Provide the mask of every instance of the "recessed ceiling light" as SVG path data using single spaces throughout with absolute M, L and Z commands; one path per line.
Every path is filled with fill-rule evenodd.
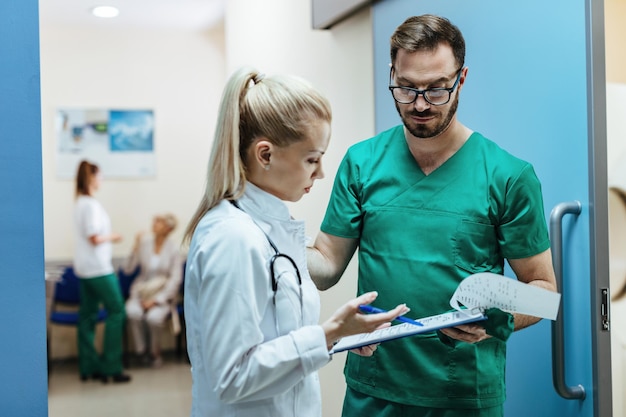
M 97 17 L 106 18 L 110 18 L 115 17 L 119 15 L 119 11 L 116 7 L 108 6 L 97 6 L 92 9 L 92 14 Z

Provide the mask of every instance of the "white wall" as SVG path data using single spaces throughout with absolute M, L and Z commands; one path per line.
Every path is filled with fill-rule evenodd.
M 607 125 L 607 153 L 608 183 L 609 187 L 616 187 L 626 191 L 626 127 L 624 124 L 624 117 L 626 114 L 626 84 L 608 82 L 607 85 L 606 97 Z
M 221 91 L 225 80 L 224 33 L 221 25 L 205 32 L 146 29 L 129 30 L 81 27 L 58 27 L 42 25 L 40 29 L 41 57 L 42 142 L 43 165 L 45 255 L 47 263 L 71 262 L 74 242 L 72 217 L 74 198 L 74 181 L 57 179 L 56 140 L 54 126 L 55 111 L 60 107 L 81 108 L 149 108 L 155 111 L 155 154 L 157 162 L 157 176 L 147 179 L 109 180 L 105 179 L 97 196 L 109 212 L 114 229 L 124 235 L 124 241 L 114 248 L 115 258 L 124 258 L 129 252 L 136 232 L 150 229 L 152 216 L 158 212 L 171 211 L 180 219 L 180 225 L 173 236 L 180 241 L 186 221 L 194 211 L 203 187 L 208 157 Z M 76 356 L 76 330 L 65 326 L 51 325 L 50 330 L 50 356 L 54 359 Z M 174 337 L 164 332 L 163 347 L 167 349 L 174 346 Z M 102 329 L 98 326 L 98 344 Z
M 128 254 L 136 232 L 150 228 L 152 216 L 158 212 L 171 211 L 181 219 L 181 226 L 175 232 L 175 237 L 180 238 L 184 224 L 194 210 L 202 190 L 217 108 L 225 76 L 223 27 L 221 25 L 207 32 L 146 29 L 131 30 L 79 27 L 41 26 L 41 79 L 45 249 L 46 260 L 71 260 L 73 250 L 72 215 L 74 196 L 74 181 L 57 179 L 54 115 L 57 108 L 150 108 L 155 112 L 155 147 L 157 174 L 154 178 L 118 180 L 105 180 L 97 196 L 111 216 L 113 228 L 124 235 L 124 241 L 115 247 L 114 256 L 121 257 Z
M 373 67 L 373 48 L 370 11 L 366 10 L 327 31 L 318 31 L 311 29 L 310 0 L 228 0 L 225 27 L 227 66 L 229 73 L 241 65 L 253 65 L 265 73 L 292 73 L 306 78 L 328 97 L 333 107 L 333 118 L 331 143 L 323 161 L 326 178 L 316 182 L 310 194 L 291 207 L 294 217 L 307 220 L 307 233 L 314 239 L 322 220 L 337 167 L 347 147 L 359 140 L 372 136 L 374 132 Z M 340 415 L 345 388 L 343 369 L 346 353 L 337 355 L 320 373 L 324 416 L 333 417 Z M 343 303 L 356 294 L 356 264 L 354 260 L 338 285 L 322 294 L 322 307 L 321 320 L 325 320 Z

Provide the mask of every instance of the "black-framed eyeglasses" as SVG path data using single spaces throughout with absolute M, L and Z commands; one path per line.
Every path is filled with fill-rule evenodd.
M 463 67 L 462 66 L 459 70 L 455 81 L 451 88 L 432 88 L 421 90 L 409 87 L 397 86 L 391 85 L 393 71 L 393 67 L 390 68 L 389 83 L 389 88 L 395 101 L 401 104 L 413 104 L 421 94 L 427 102 L 432 105 L 438 106 L 447 104 L 450 100 L 452 92 L 455 90 L 459 82 Z

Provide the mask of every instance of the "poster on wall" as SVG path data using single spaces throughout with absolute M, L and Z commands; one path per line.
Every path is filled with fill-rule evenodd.
M 63 108 L 56 111 L 55 125 L 57 144 L 57 177 L 64 179 L 71 179 L 75 177 L 77 167 L 81 160 L 86 159 L 98 165 L 105 178 L 134 178 L 151 177 L 156 175 L 156 165 L 154 149 L 154 115 L 152 110 L 73 109 Z

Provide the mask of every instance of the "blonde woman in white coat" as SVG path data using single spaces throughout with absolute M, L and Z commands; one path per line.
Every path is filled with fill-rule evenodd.
M 179 248 L 179 244 L 169 237 L 176 226 L 177 220 L 172 214 L 156 215 L 153 220 L 152 233 L 148 234 L 139 233 L 132 251 L 124 267 L 125 273 L 131 273 L 140 267 L 140 272 L 131 285 L 129 298 L 126 302 L 126 313 L 134 344 L 135 352 L 142 362 L 149 363 L 154 367 L 158 367 L 162 365 L 161 346 L 161 333 L 166 321 L 171 314 L 176 314 L 174 303 L 178 294 L 182 279 L 182 259 Z M 148 351 L 147 335 L 150 342 L 150 350 Z
M 409 310 L 403 304 L 387 313 L 368 315 L 359 313 L 359 304 L 370 304 L 377 297 L 375 292 L 367 293 L 345 304 L 323 323 L 319 324 L 319 296 L 306 268 L 304 224 L 292 218 L 284 201 L 295 202 L 310 190 L 316 180 L 323 178 L 322 159 L 329 143 L 331 114 L 329 102 L 307 83 L 295 77 L 283 76 L 263 77 L 257 70 L 244 68 L 232 75 L 224 90 L 208 171 L 207 186 L 201 202 L 186 231 L 186 238 L 190 240 L 185 282 L 185 309 L 188 351 L 192 367 L 192 417 L 279 417 L 284 416 L 321 417 L 321 399 L 317 370 L 330 361 L 329 349 L 340 337 L 374 330 Z M 371 355 L 377 346 L 360 348 L 358 354 Z

